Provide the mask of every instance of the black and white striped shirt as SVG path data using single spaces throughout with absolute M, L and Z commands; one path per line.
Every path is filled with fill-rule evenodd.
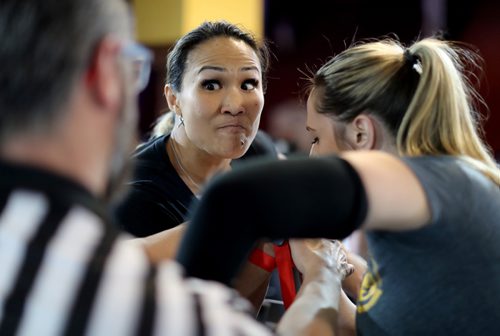
M 194 279 L 185 279 L 179 266 L 174 263 L 167 263 L 157 267 L 152 267 L 141 249 L 127 241 L 128 237 L 117 232 L 107 220 L 105 213 L 97 201 L 82 187 L 64 178 L 39 170 L 0 162 L 0 335 L 151 335 L 267 335 L 271 332 L 255 321 L 247 312 L 249 305 L 234 292 L 216 283 L 209 283 Z

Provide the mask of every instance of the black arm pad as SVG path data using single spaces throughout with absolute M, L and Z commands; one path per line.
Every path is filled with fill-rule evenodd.
M 258 239 L 263 238 L 277 239 L 284 238 L 324 238 L 341 239 L 347 236 L 361 225 L 367 214 L 367 203 L 365 190 L 358 174 L 348 162 L 338 157 L 326 158 L 299 158 L 282 161 L 256 160 L 216 178 L 208 185 L 202 198 L 195 208 L 178 253 L 177 259 L 185 268 L 187 275 L 230 284 L 248 254 Z

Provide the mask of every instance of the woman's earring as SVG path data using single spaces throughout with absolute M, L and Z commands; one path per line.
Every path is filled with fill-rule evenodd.
M 183 126 L 184 126 L 184 120 L 182 116 L 183 115 L 179 116 L 180 122 L 178 126 L 178 127 Z

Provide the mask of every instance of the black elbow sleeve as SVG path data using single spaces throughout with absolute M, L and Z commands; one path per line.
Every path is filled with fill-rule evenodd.
M 299 158 L 282 161 L 256 160 L 248 163 L 238 169 L 215 179 L 207 188 L 200 202 L 194 210 L 192 219 L 180 248 L 177 259 L 184 265 L 189 275 L 216 280 L 228 283 L 242 261 L 257 240 L 264 237 L 273 239 L 290 238 L 325 238 L 340 239 L 345 237 L 360 226 L 366 217 L 367 209 L 367 200 L 365 191 L 359 175 L 350 163 L 336 156 L 324 158 Z
M 310 238 L 322 237 L 323 238 L 342 239 L 346 237 L 353 231 L 361 226 L 367 214 L 367 199 L 364 186 L 359 175 L 349 162 L 339 157 L 329 157 L 317 159 L 311 159 L 309 163 L 305 162 L 296 168 L 297 181 L 300 190 L 290 198 L 291 225 L 281 221 L 283 226 L 289 226 L 289 237 Z M 300 177 L 300 171 L 312 169 L 302 180 Z M 279 236 L 279 231 L 272 234 Z

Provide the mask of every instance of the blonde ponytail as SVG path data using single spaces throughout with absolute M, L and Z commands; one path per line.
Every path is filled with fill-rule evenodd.
M 397 145 L 401 154 L 410 156 L 443 154 L 461 157 L 496 183 L 500 185 L 500 170 L 487 147 L 480 137 L 481 128 L 479 122 L 479 117 L 473 106 L 475 100 L 479 97 L 463 74 L 465 61 L 474 62 L 473 58 L 462 50 L 446 42 L 433 39 L 424 39 L 411 46 L 407 51 L 418 58 L 421 67 L 420 78 L 414 95 L 403 118 L 397 134 Z
M 157 138 L 161 136 L 169 133 L 173 130 L 175 123 L 175 114 L 172 110 L 160 116 L 156 121 L 154 125 L 154 127 L 151 133 L 150 140 L 153 139 Z

